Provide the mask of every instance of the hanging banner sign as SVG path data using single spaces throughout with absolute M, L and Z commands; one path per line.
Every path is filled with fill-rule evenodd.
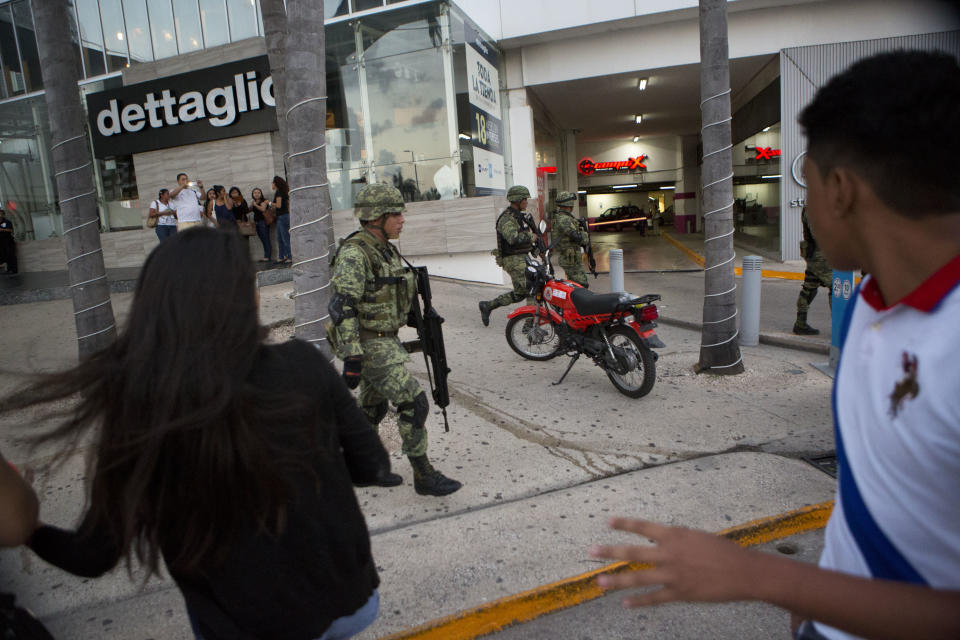
M 589 176 L 599 170 L 608 170 L 619 171 L 625 169 L 631 171 L 640 171 L 648 169 L 643 162 L 650 157 L 644 153 L 639 156 L 623 161 L 601 162 L 594 162 L 591 158 L 587 157 L 583 158 L 578 164 L 578 171 L 583 175 Z
M 124 155 L 275 130 L 277 126 L 274 92 L 267 55 L 86 95 L 90 129 L 96 157 Z
M 487 195 L 505 190 L 499 74 L 499 53 L 490 41 L 483 37 L 475 25 L 467 20 L 464 25 L 465 54 L 473 152 L 475 185 L 479 194 Z

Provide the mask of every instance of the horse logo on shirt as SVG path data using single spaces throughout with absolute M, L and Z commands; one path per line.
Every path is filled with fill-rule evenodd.
M 900 381 L 896 383 L 893 391 L 890 396 L 891 402 L 890 412 L 892 417 L 896 417 L 906 398 L 915 398 L 919 391 L 919 385 L 917 380 L 918 362 L 917 356 L 904 351 L 902 354 L 902 367 L 904 372 L 904 376 Z

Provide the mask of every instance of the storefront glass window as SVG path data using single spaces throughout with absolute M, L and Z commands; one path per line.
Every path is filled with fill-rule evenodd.
M 172 0 L 177 38 L 180 54 L 203 49 L 203 40 L 200 17 L 196 0 Z
M 4 95 L 15 95 L 26 92 L 21 71 L 13 24 L 13 19 L 10 5 L 0 6 L 0 59 L 2 63 Z
M 131 65 L 139 63 L 153 61 L 153 53 L 149 28 L 149 24 L 145 0 L 123 0 L 123 10 Z
M 99 7 L 96 0 L 75 0 L 79 23 L 81 45 L 84 67 L 87 77 L 97 76 L 106 73 L 106 65 L 103 54 L 103 38 L 101 27 Z
M 383 0 L 353 0 L 353 11 L 361 11 L 374 8 L 383 7 Z
M 356 40 L 353 26 L 346 23 L 339 23 L 325 27 L 327 61 L 327 91 L 326 154 L 332 209 L 350 208 L 356 191 L 367 183 L 366 152 L 359 72 L 356 53 Z
M 4 124 L 0 162 L 0 199 L 7 214 L 12 218 L 18 240 L 40 239 L 59 235 L 62 231 L 62 222 L 56 207 L 55 185 L 50 177 L 53 173 L 49 151 L 50 137 L 45 100 L 42 96 L 0 104 L 0 119 Z
M 461 195 L 459 168 L 451 156 L 449 118 L 456 117 L 448 104 L 444 68 L 446 53 L 443 49 L 440 20 L 447 18 L 437 14 L 435 5 L 371 16 L 361 21 L 360 27 L 364 51 L 366 88 L 369 106 L 368 118 L 372 150 L 368 149 L 377 181 L 391 183 L 398 187 L 409 201 L 453 198 Z
M 122 8 L 120 0 L 100 0 L 101 21 L 106 49 L 107 67 L 110 72 L 123 70 L 128 65 L 128 53 Z
M 734 145 L 733 151 L 734 173 L 734 226 L 738 241 L 759 250 L 777 254 L 780 250 L 780 192 L 781 170 L 780 147 L 780 128 L 779 123 L 767 128 Z
M 200 7 L 205 47 L 212 47 L 224 44 L 229 42 L 229 37 L 226 10 L 223 0 L 200 0 Z
M 26 0 L 11 4 L 17 32 L 20 54 L 27 91 L 36 91 L 43 89 L 43 83 L 35 34 L 30 5 Z
M 147 0 L 147 8 L 149 12 L 150 28 L 155 58 L 160 59 L 178 55 L 175 27 L 170 0 Z
M 327 18 L 345 15 L 349 12 L 349 7 L 348 0 L 324 0 L 324 16 Z
M 255 0 L 227 0 L 227 5 L 229 12 L 229 23 L 231 40 L 236 41 L 256 36 L 259 32 L 258 27 L 257 15 L 259 8 Z

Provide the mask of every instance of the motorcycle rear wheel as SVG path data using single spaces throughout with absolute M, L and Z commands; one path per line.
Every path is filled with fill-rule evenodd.
M 536 318 L 532 312 L 527 312 L 514 317 L 509 320 L 505 328 L 506 339 L 510 347 L 518 354 L 527 359 L 537 361 L 544 361 L 554 358 L 562 352 L 560 348 L 560 340 L 555 327 L 551 321 L 541 316 Z
M 629 397 L 638 398 L 645 396 L 651 391 L 654 385 L 656 376 L 656 367 L 654 355 L 650 349 L 644 345 L 633 329 L 623 326 L 618 326 L 609 330 L 608 337 L 611 345 L 634 353 L 637 361 L 637 367 L 632 370 L 622 374 L 608 367 L 604 367 L 606 374 L 618 391 Z

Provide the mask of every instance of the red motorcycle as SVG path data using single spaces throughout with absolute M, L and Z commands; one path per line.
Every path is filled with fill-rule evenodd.
M 526 256 L 526 275 L 530 293 L 536 300 L 536 304 L 521 306 L 508 315 L 505 338 L 512 349 L 527 360 L 546 361 L 564 353 L 572 358 L 562 376 L 554 385 L 560 385 L 581 355 L 587 355 L 604 371 L 618 391 L 632 398 L 643 397 L 651 391 L 655 383 L 657 354 L 652 349 L 666 346 L 655 333 L 658 310 L 654 302 L 662 297 L 653 293 L 636 298 L 630 293 L 594 293 L 574 282 L 556 279 L 548 250 L 542 251 L 543 262 Z

